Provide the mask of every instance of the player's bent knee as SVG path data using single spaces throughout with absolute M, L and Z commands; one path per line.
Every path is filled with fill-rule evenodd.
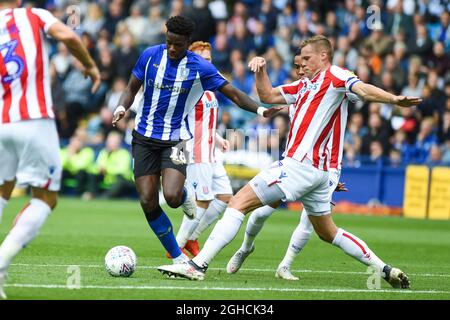
M 177 194 L 172 192 L 167 192 L 169 193 L 164 193 L 164 197 L 168 205 L 172 208 L 177 208 L 181 205 L 182 195 Z

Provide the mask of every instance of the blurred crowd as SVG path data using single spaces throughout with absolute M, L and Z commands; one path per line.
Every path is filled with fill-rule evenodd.
M 109 145 L 105 142 L 111 133 L 123 140 L 118 148 L 129 149 L 134 121 L 133 112 L 114 129 L 111 125 L 112 113 L 125 87 L 136 60 L 145 47 L 165 42 L 165 22 L 168 17 L 181 14 L 191 17 L 197 24 L 192 41 L 202 40 L 211 42 L 213 63 L 233 85 L 258 100 L 253 77 L 246 66 L 254 55 L 264 56 L 268 62 L 268 74 L 274 86 L 296 81 L 292 66 L 293 54 L 303 39 L 318 34 L 326 35 L 335 47 L 333 64 L 350 69 L 363 81 L 374 84 L 394 94 L 423 97 L 423 102 L 415 108 L 399 108 L 387 104 L 359 102 L 350 106 L 344 150 L 344 165 L 357 166 L 364 162 L 383 161 L 393 166 L 407 163 L 450 164 L 450 3 L 444 0 L 343 0 L 337 1 L 315 0 L 280 0 L 212 1 L 110 0 L 85 1 L 49 0 L 33 3 L 51 10 L 57 17 L 71 25 L 81 37 L 99 66 L 103 82 L 99 91 L 94 95 L 90 93 L 90 80 L 83 77 L 80 63 L 71 57 L 63 44 L 51 46 L 52 87 L 59 131 L 63 144 L 70 147 L 74 139 L 78 148 L 92 147 L 96 155 Z M 268 132 L 267 150 L 277 150 L 268 156 L 275 159 L 283 150 L 289 126 L 287 112 L 269 120 L 255 116 L 232 105 L 226 98 L 219 94 L 220 107 L 219 134 L 230 139 L 227 129 L 238 128 L 244 129 L 231 137 L 234 147 L 241 150 L 253 145 L 252 139 L 258 139 L 258 132 Z M 236 136 L 245 136 L 250 131 L 248 139 L 236 139 Z M 87 194 L 98 193 L 93 186 Z M 128 173 L 122 173 L 128 182 Z M 98 155 L 91 160 L 98 161 Z

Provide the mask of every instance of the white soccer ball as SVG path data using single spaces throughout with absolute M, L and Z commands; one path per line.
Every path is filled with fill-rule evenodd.
M 107 253 L 105 257 L 105 266 L 106 270 L 111 276 L 118 277 L 127 277 L 131 276 L 134 272 L 137 264 L 137 260 L 136 256 L 134 252 L 131 248 L 124 246 L 117 246 L 110 249 Z

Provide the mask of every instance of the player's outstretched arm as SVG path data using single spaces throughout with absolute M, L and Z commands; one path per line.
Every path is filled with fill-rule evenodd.
M 50 26 L 48 30 L 48 34 L 55 39 L 64 43 L 68 48 L 72 55 L 76 57 L 83 65 L 85 68 L 84 75 L 90 77 L 93 83 L 92 92 L 95 93 L 101 84 L 101 80 L 100 73 L 96 64 L 90 55 L 88 51 L 84 45 L 81 40 L 73 30 L 61 22 L 59 21 Z
M 228 83 L 218 90 L 222 93 L 237 105 L 241 108 L 247 111 L 253 112 L 265 117 L 270 117 L 274 115 L 280 111 L 284 107 L 280 107 L 266 108 L 261 106 L 247 95 L 232 85 Z
M 421 98 L 415 97 L 397 96 L 383 90 L 373 85 L 364 83 L 360 81 L 354 84 L 351 90 L 360 97 L 364 99 L 365 101 L 378 102 L 396 105 L 403 107 L 410 107 L 419 104 L 422 100 Z
M 255 73 L 256 85 L 257 92 L 261 102 L 268 104 L 287 104 L 279 89 L 278 88 L 273 88 L 268 75 L 266 68 L 266 60 L 261 57 L 255 57 L 251 59 L 248 65 L 249 69 Z
M 129 80 L 128 84 L 126 88 L 122 94 L 119 100 L 119 105 L 114 112 L 112 123 L 114 127 L 118 121 L 124 117 L 125 113 L 131 106 L 137 93 L 140 89 L 143 83 L 132 74 Z

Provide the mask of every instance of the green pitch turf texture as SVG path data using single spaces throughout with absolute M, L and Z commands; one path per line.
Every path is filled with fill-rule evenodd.
M 38 237 L 15 259 L 10 269 L 6 291 L 10 299 L 221 299 L 402 299 L 450 299 L 450 221 L 428 221 L 391 217 L 375 217 L 335 214 L 334 219 L 338 225 L 364 239 L 380 258 L 408 273 L 412 284 L 411 290 L 395 290 L 381 279 L 381 290 L 370 290 L 367 286 L 368 273 L 366 267 L 345 254 L 340 249 L 322 242 L 315 234 L 293 265 L 293 272 L 300 277 L 300 281 L 287 281 L 274 278 L 274 272 L 279 262 L 283 257 L 291 235 L 298 222 L 299 214 L 281 209 L 269 219 L 256 242 L 256 249 L 237 274 L 229 275 L 225 270 L 228 260 L 242 242 L 245 227 L 241 228 L 240 233 L 212 262 L 205 281 L 192 281 L 181 279 L 167 279 L 156 270 L 156 266 L 170 263 L 161 245 L 149 228 L 137 201 L 108 201 L 98 200 L 86 202 L 76 199 L 62 198 Z M 102 262 L 107 251 L 115 245 L 127 245 L 137 253 L 138 265 L 136 272 L 129 278 L 113 278 L 106 273 Z M 1 240 L 7 234 L 16 214 L 28 199 L 20 198 L 11 200 L 5 211 L 0 228 Z M 81 289 L 68 289 L 67 282 L 75 275 L 72 265 L 79 266 Z M 176 231 L 182 219 L 181 210 L 166 209 Z M 203 244 L 211 228 L 200 239 Z

